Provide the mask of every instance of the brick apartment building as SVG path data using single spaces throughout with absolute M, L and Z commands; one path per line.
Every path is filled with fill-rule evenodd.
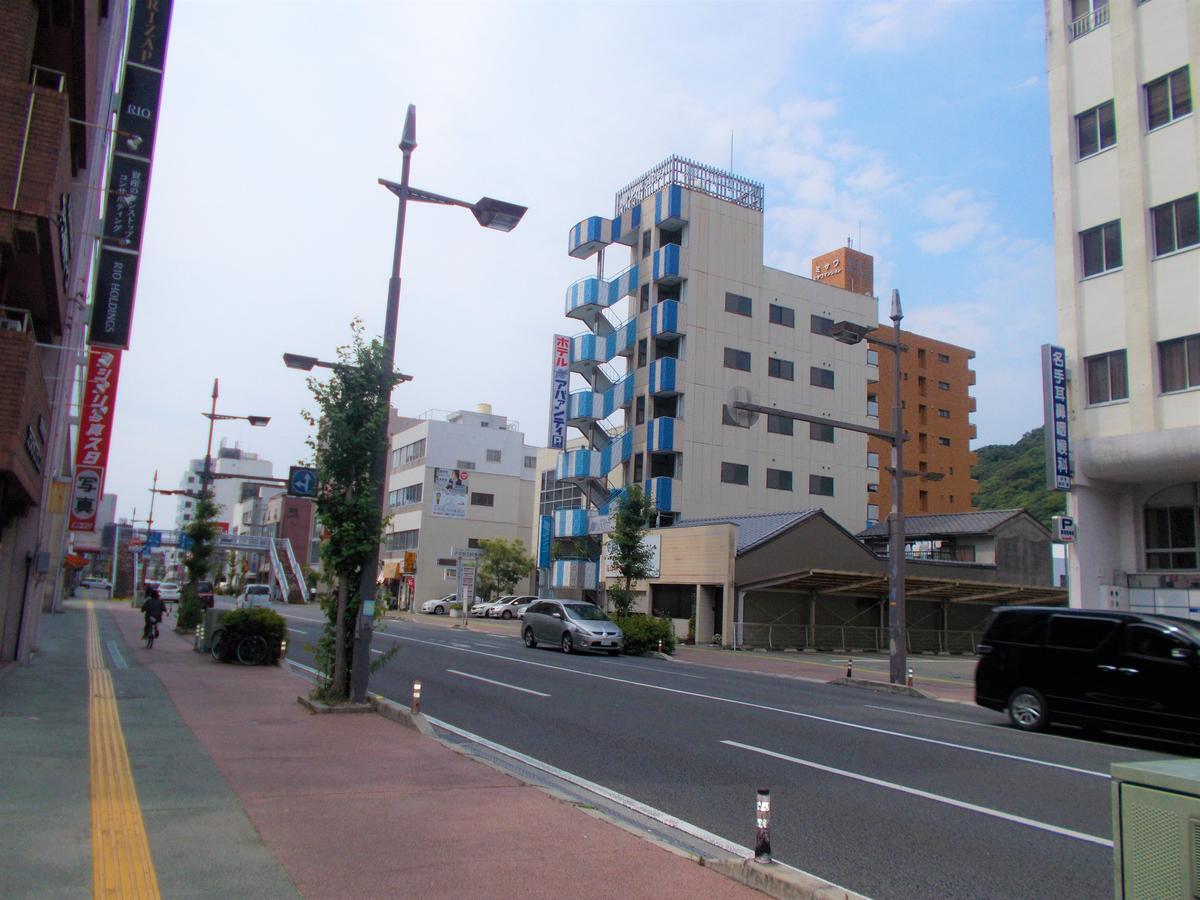
M 911 438 L 905 445 L 905 469 L 923 474 L 905 479 L 905 511 L 912 514 L 965 512 L 972 510 L 978 482 L 970 476 L 978 457 L 969 447 L 977 432 L 970 418 L 977 406 L 969 392 L 976 379 L 969 362 L 976 355 L 972 350 L 920 335 L 902 328 L 902 341 L 908 349 L 902 361 L 900 398 L 904 425 Z M 812 278 L 858 293 L 873 295 L 873 257 L 846 246 L 812 259 Z M 891 507 L 890 443 L 877 437 L 868 437 L 867 522 L 871 523 L 885 519 Z M 894 365 L 888 348 L 868 350 L 869 375 L 867 401 L 869 414 L 878 418 L 878 427 L 886 431 L 892 428 L 891 414 L 895 396 Z M 894 327 L 882 324 L 869 335 L 886 342 L 894 342 Z

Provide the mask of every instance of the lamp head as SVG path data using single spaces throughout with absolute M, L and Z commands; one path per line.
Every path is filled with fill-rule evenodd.
M 319 360 L 315 357 L 284 352 L 283 359 L 286 367 L 306 371 L 311 371 L 316 365 Z
M 251 415 L 246 417 L 251 426 L 260 427 L 264 427 L 269 423 L 271 416 L 257 416 Z
M 527 211 L 526 207 L 485 197 L 470 207 L 472 212 L 481 226 L 507 232 L 513 230 Z
M 415 132 L 415 105 L 410 104 L 407 109 L 401 142 L 399 146 L 402 152 L 411 153 L 417 146 Z
M 849 345 L 856 345 L 864 340 L 870 328 L 846 320 L 835 323 L 830 329 L 829 335 L 839 342 Z
M 891 297 L 891 312 L 890 317 L 894 323 L 903 318 L 900 295 L 898 289 L 893 289 Z

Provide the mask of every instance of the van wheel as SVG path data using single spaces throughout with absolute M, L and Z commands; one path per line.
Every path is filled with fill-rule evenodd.
M 1043 731 L 1047 723 L 1046 703 L 1042 694 L 1035 689 L 1023 687 L 1014 691 L 1009 698 L 1008 707 L 1010 720 L 1018 729 L 1029 732 Z

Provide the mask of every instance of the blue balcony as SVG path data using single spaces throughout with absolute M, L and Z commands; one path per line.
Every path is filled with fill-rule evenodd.
M 604 420 L 613 415 L 618 409 L 629 406 L 633 402 L 634 382 L 632 374 L 628 373 L 623 376 L 607 391 L 599 392 L 584 390 L 573 392 L 568 397 L 568 424 L 578 428 L 585 423 Z
M 687 199 L 680 185 L 670 185 L 655 194 L 655 224 L 668 228 L 676 228 L 683 224 L 687 221 Z
M 666 416 L 649 419 L 646 424 L 646 439 L 648 452 L 680 452 L 676 440 L 676 418 Z
M 617 219 L 609 219 L 598 216 L 592 216 L 580 222 L 568 232 L 568 255 L 581 259 L 588 258 L 607 245 L 617 243 L 633 246 L 637 240 L 640 228 L 641 210 L 639 206 L 626 211 Z
M 599 586 L 599 565 L 598 561 L 587 559 L 559 559 L 554 561 L 551 576 L 551 586 L 555 588 L 567 589 L 594 590 Z
M 570 538 L 587 536 L 588 532 L 589 511 L 585 508 L 555 510 L 553 517 L 553 537 L 558 538 Z
M 635 263 L 611 279 L 606 280 L 591 276 L 580 279 L 569 287 L 566 295 L 565 312 L 567 316 L 584 319 L 589 311 L 611 306 L 624 298 L 635 294 L 638 287 L 638 265 Z
M 597 365 L 610 362 L 618 355 L 627 355 L 631 353 L 636 343 L 637 322 L 634 318 L 621 324 L 610 334 L 601 336 L 589 332 L 575 336 L 571 342 L 570 370 L 589 378 Z
M 649 392 L 653 395 L 673 395 L 681 392 L 681 373 L 678 359 L 668 357 L 650 362 L 649 373 Z
M 651 338 L 678 336 L 682 334 L 679 324 L 680 301 L 667 300 L 653 306 L 650 310 L 650 334 Z
M 679 494 L 678 488 L 680 480 L 664 476 L 651 478 L 646 481 L 644 489 L 651 498 L 655 507 L 662 512 L 680 512 L 677 498 Z
M 674 284 L 685 280 L 686 262 L 685 255 L 682 247 L 677 244 L 668 244 L 654 251 L 652 258 L 652 280 L 656 283 L 666 285 Z
M 559 457 L 555 475 L 559 480 L 574 481 L 582 481 L 605 478 L 609 472 L 629 458 L 632 453 L 632 431 L 628 429 L 611 438 L 609 445 L 599 449 L 582 449 L 563 452 Z

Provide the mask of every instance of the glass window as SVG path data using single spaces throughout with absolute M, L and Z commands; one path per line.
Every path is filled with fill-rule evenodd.
M 1092 650 L 1098 648 L 1110 638 L 1118 626 L 1118 622 L 1114 619 L 1053 615 L 1050 620 L 1049 635 L 1047 641 L 1048 645 L 1062 648 L 1082 650 Z
M 501 450 L 497 449 L 488 449 L 486 452 L 486 460 L 489 462 L 501 462 L 502 456 Z
M 833 389 L 835 385 L 835 376 L 832 370 L 814 366 L 810 368 L 810 384 L 817 387 Z
M 639 483 L 643 480 L 644 470 L 644 459 L 643 454 L 639 453 L 634 456 L 633 479 L 634 483 Z
M 1149 129 L 1157 128 L 1190 113 L 1192 109 L 1190 90 L 1189 68 L 1186 66 L 1145 85 L 1145 90 Z
M 1163 660 L 1177 660 L 1184 663 L 1191 655 L 1194 649 L 1191 644 L 1157 627 L 1145 624 L 1132 624 L 1125 627 L 1124 640 L 1125 653 Z
M 813 422 L 808 424 L 810 425 L 810 440 L 824 442 L 833 443 L 835 439 L 835 430 L 833 425 Z
M 1163 393 L 1183 390 L 1200 386 L 1200 334 L 1158 343 L 1161 389 Z
M 721 481 L 725 483 L 741 485 L 748 485 L 749 481 L 749 465 L 721 462 Z
M 938 417 L 948 419 L 951 417 L 949 410 L 943 409 L 938 409 Z
M 1126 351 L 1122 350 L 1085 358 L 1088 388 L 1088 401 L 1090 405 L 1128 399 L 1128 393 L 1126 359 Z
M 1083 275 L 1087 277 L 1121 267 L 1122 261 L 1120 222 L 1115 221 L 1080 232 Z
M 794 434 L 794 420 L 788 417 L 767 414 L 767 429 L 769 433 L 775 433 L 789 436 Z
M 867 364 L 870 366 L 878 366 L 878 351 L 870 349 L 867 350 Z
M 638 425 L 644 424 L 646 416 L 646 400 L 645 396 L 638 396 L 635 401 L 635 424 Z
M 784 360 L 772 357 L 768 361 L 768 376 L 790 381 L 794 380 L 794 364 L 792 361 Z
M 640 368 L 646 366 L 647 362 L 647 339 L 643 338 L 638 341 L 637 348 L 637 367 Z
M 639 312 L 645 312 L 649 309 L 650 301 L 650 288 L 649 284 L 641 285 L 639 300 Z
M 490 507 L 494 507 L 494 495 L 490 493 L 472 492 L 470 495 L 470 502 L 472 506 Z
M 938 353 L 938 359 L 939 363 L 945 364 L 951 362 L 949 354 Z
M 747 317 L 752 316 L 752 302 L 751 298 L 727 292 L 725 296 L 725 311 Z
M 834 496 L 834 478 L 825 476 L 810 475 L 809 480 L 809 493 L 813 495 L 828 496 Z
M 1182 249 L 1200 244 L 1200 211 L 1198 211 L 1198 194 L 1194 194 L 1151 209 L 1153 222 L 1156 256 L 1161 256 Z
M 648 230 L 642 233 L 641 240 L 641 256 L 644 258 L 650 255 L 652 244 L 652 232 Z
M 949 391 L 951 387 L 950 383 L 945 381 L 938 381 L 938 389 L 944 391 Z
M 766 488 L 787 491 L 792 491 L 793 487 L 793 475 L 792 471 L 768 468 L 766 471 Z
M 834 320 L 826 317 L 815 315 L 810 315 L 810 332 L 814 334 L 829 336 L 834 324 Z
M 876 523 L 879 518 L 879 506 L 875 504 L 868 504 L 867 509 L 867 522 L 868 526 Z
M 990 642 L 997 642 L 1040 645 L 1044 640 L 1048 614 L 1040 612 L 1013 611 L 994 614 L 992 621 L 985 633 L 985 641 Z
M 1197 519 L 1200 507 L 1194 506 L 1172 506 L 1168 507 L 1146 508 L 1145 513 L 1145 532 L 1147 568 L 1152 570 L 1189 569 L 1198 569 L 1198 535 Z
M 947 446 L 947 447 L 951 445 L 951 439 L 948 437 L 938 437 L 938 444 L 941 446 Z
M 537 460 L 536 456 L 529 456 L 524 456 L 523 467 L 526 468 L 536 468 L 537 464 Z
M 1076 123 L 1078 146 L 1078 158 L 1083 159 L 1115 144 L 1116 140 L 1115 120 L 1113 102 L 1109 101 L 1076 116 Z
M 724 350 L 724 367 L 737 370 L 746 371 L 751 371 L 751 353 L 727 347 Z
M 867 457 L 867 467 L 870 469 L 879 469 L 879 454 L 875 452 L 868 452 Z
M 770 323 L 795 328 L 795 312 L 792 308 L 775 304 L 769 304 L 769 319 Z

